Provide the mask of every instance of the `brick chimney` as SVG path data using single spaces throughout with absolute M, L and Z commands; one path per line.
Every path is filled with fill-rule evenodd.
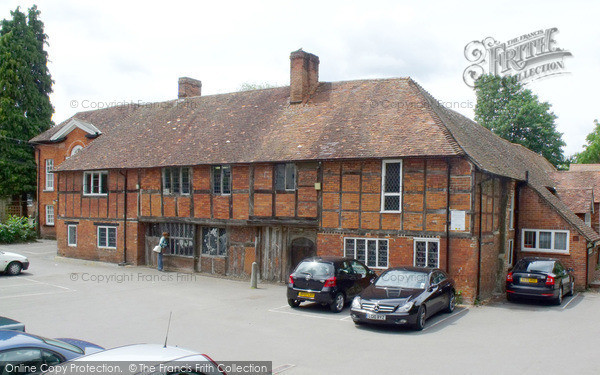
M 290 54 L 291 65 L 290 86 L 290 103 L 299 103 L 307 101 L 309 98 L 315 91 L 318 85 L 318 80 L 319 60 L 318 56 L 306 52 L 300 49 Z
M 201 89 L 202 85 L 201 81 L 187 77 L 180 77 L 178 81 L 178 98 L 184 98 L 197 96 L 201 96 Z

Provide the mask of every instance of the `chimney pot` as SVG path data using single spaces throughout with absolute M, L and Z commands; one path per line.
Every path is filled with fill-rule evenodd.
M 318 84 L 319 58 L 315 55 L 299 49 L 290 54 L 290 61 L 291 65 L 290 76 L 290 103 L 299 103 L 307 101 L 312 94 L 316 91 Z
M 178 81 L 178 98 L 184 98 L 197 96 L 201 96 L 201 90 L 202 84 L 200 80 L 193 79 L 188 77 L 180 77 Z

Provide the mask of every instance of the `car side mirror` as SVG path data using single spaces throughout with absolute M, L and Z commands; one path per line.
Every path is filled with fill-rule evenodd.
M 372 279 L 371 277 L 370 282 L 372 285 L 375 281 L 375 279 L 373 278 Z

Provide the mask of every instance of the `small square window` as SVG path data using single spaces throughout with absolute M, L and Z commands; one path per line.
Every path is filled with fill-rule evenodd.
M 77 246 L 77 225 L 68 225 L 67 229 L 68 231 L 67 236 L 68 242 L 68 246 Z

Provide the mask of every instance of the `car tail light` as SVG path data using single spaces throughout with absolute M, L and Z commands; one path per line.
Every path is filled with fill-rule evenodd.
M 513 273 L 511 272 L 509 272 L 506 277 L 506 281 L 509 282 L 513 282 Z
M 546 285 L 554 285 L 555 283 L 555 278 L 551 276 L 547 276 L 546 281 Z
M 289 277 L 289 282 L 290 284 L 294 284 L 294 280 L 291 274 Z
M 332 277 L 328 279 L 327 279 L 324 284 L 323 287 L 335 287 L 337 285 L 337 281 L 336 277 Z

